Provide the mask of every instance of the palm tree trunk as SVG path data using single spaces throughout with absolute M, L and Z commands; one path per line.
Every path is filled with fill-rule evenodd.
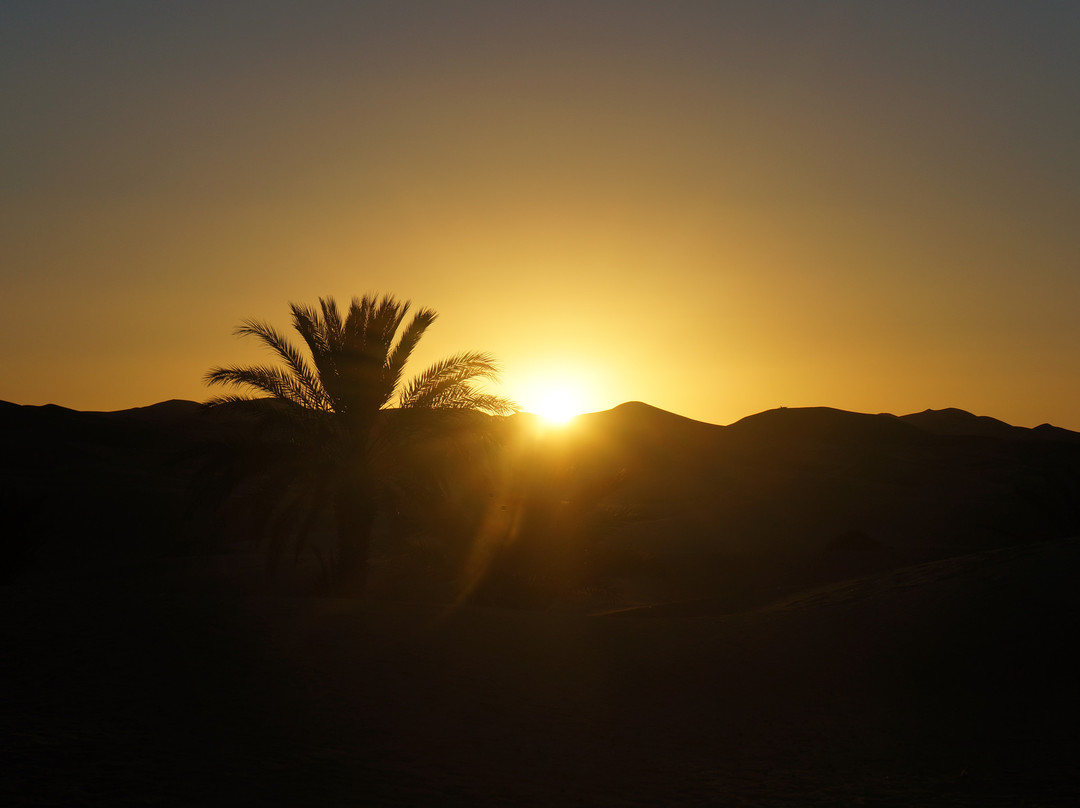
M 337 563 L 334 578 L 335 594 L 340 597 L 363 599 L 367 595 L 370 547 L 375 518 L 375 510 L 369 497 L 343 497 L 339 499 L 337 507 Z

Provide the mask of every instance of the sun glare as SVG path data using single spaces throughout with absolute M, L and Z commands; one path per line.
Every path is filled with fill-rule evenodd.
M 547 427 L 559 427 L 570 424 L 578 415 L 599 409 L 596 391 L 604 378 L 602 372 L 592 368 L 581 369 L 572 362 L 562 358 L 544 361 L 535 359 L 532 363 L 523 363 L 525 369 L 520 376 L 509 378 L 507 388 L 511 397 L 519 402 L 523 411 L 537 416 L 537 423 Z
M 535 413 L 551 424 L 565 424 L 579 413 L 579 403 L 574 395 L 566 390 L 552 390 L 545 393 L 539 400 L 535 408 Z

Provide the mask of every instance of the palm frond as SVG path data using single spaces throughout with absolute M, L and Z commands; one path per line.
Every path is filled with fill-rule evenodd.
M 474 380 L 481 379 L 496 380 L 500 371 L 490 354 L 479 352 L 462 352 L 435 364 L 412 380 L 402 391 L 399 401 L 401 408 L 469 408 L 472 402 L 495 405 L 500 412 L 512 404 L 497 397 L 484 398 L 471 384 Z
M 324 389 L 332 403 L 336 403 L 338 399 L 335 383 L 338 373 L 334 353 L 331 347 L 325 323 L 319 311 L 312 307 L 291 304 L 294 327 L 308 346 L 316 372 Z
M 342 360 L 340 322 L 336 302 L 331 298 L 320 299 L 320 309 L 291 304 L 294 326 L 306 342 L 311 352 L 315 371 L 326 397 L 329 409 L 343 413 L 347 407 L 347 396 L 342 379 Z
M 303 354 L 280 332 L 266 322 L 253 320 L 245 320 L 235 333 L 240 336 L 254 336 L 279 356 L 289 369 L 305 394 L 303 403 L 307 407 L 324 410 L 330 407 L 329 398 L 318 377 Z
M 378 346 L 377 351 L 381 363 L 384 363 L 392 351 L 396 335 L 404 319 L 411 307 L 411 301 L 400 302 L 395 298 L 386 294 L 380 301 L 374 312 L 373 319 L 369 326 L 369 341 L 373 335 Z
M 233 366 L 212 368 L 204 376 L 206 384 L 249 388 L 266 394 L 270 397 L 283 400 L 300 407 L 305 407 L 307 392 L 297 381 L 279 367 L 269 366 L 237 367 Z
M 366 295 L 362 298 L 354 298 L 344 325 L 344 335 L 342 353 L 342 372 L 361 375 L 363 383 L 379 387 L 381 394 L 379 406 L 385 403 L 393 393 L 392 383 L 389 390 L 385 389 L 389 383 L 384 368 L 393 347 L 395 336 L 411 304 L 407 301 L 402 302 L 390 295 L 385 295 L 380 299 L 372 295 Z M 349 370 L 344 369 L 347 363 Z
M 434 408 L 451 410 L 474 409 L 496 415 L 507 415 L 517 411 L 517 406 L 510 399 L 481 392 L 469 384 L 461 384 L 445 389 L 430 406 Z
M 223 395 L 214 396 L 203 402 L 206 407 L 210 408 L 233 405 L 239 405 L 250 404 L 251 402 L 261 400 L 250 395 L 232 394 L 221 394 Z
M 316 364 L 329 353 L 329 348 L 319 312 L 312 307 L 293 303 L 289 305 L 293 318 L 293 326 L 305 341 Z
M 436 319 L 438 315 L 433 309 L 423 308 L 418 311 L 403 331 L 399 340 L 390 352 L 386 362 L 386 371 L 387 381 L 392 390 L 398 390 L 408 361 L 413 351 L 426 331 Z
M 510 415 L 518 412 L 520 408 L 517 403 L 507 397 L 492 395 L 472 390 L 456 399 L 452 405 L 443 405 L 458 409 L 470 409 L 488 413 L 492 415 Z
M 324 325 L 327 343 L 332 352 L 339 351 L 344 348 L 344 331 L 343 322 L 335 299 L 329 296 L 325 298 L 319 298 L 319 302 L 322 312 L 322 321 Z

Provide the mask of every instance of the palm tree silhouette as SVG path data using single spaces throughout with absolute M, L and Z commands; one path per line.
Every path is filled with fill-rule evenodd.
M 410 442 L 438 427 L 447 427 L 447 412 L 509 414 L 518 408 L 508 399 L 483 392 L 476 382 L 497 379 L 498 369 L 490 354 L 463 351 L 444 359 L 408 381 L 403 380 L 408 359 L 438 314 L 430 308 L 420 308 L 403 327 L 412 304 L 389 295 L 354 298 L 344 318 L 333 297 L 320 298 L 318 308 L 290 303 L 293 325 L 307 347 L 310 358 L 269 323 L 246 319 L 234 333 L 254 337 L 277 356 L 278 365 L 212 367 L 205 376 L 206 383 L 245 390 L 212 398 L 208 405 L 246 405 L 257 413 L 264 429 L 257 453 L 251 455 L 243 484 L 259 503 L 254 531 L 267 539 L 272 565 L 291 542 L 298 553 L 323 514 L 333 513 L 336 537 L 334 555 L 325 561 L 328 579 L 336 593 L 361 596 L 366 586 L 369 550 L 377 513 L 395 487 L 399 490 Z

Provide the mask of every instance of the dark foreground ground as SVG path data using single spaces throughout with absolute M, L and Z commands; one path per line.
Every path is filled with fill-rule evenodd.
M 124 571 L 66 580 L 23 582 L 0 593 L 0 805 L 214 804 L 303 805 L 894 805 L 1065 806 L 1080 802 L 1076 637 L 1080 539 L 956 557 L 807 592 L 754 611 L 730 615 L 708 600 L 598 615 L 214 594 L 175 569 L 142 575 L 138 587 Z

